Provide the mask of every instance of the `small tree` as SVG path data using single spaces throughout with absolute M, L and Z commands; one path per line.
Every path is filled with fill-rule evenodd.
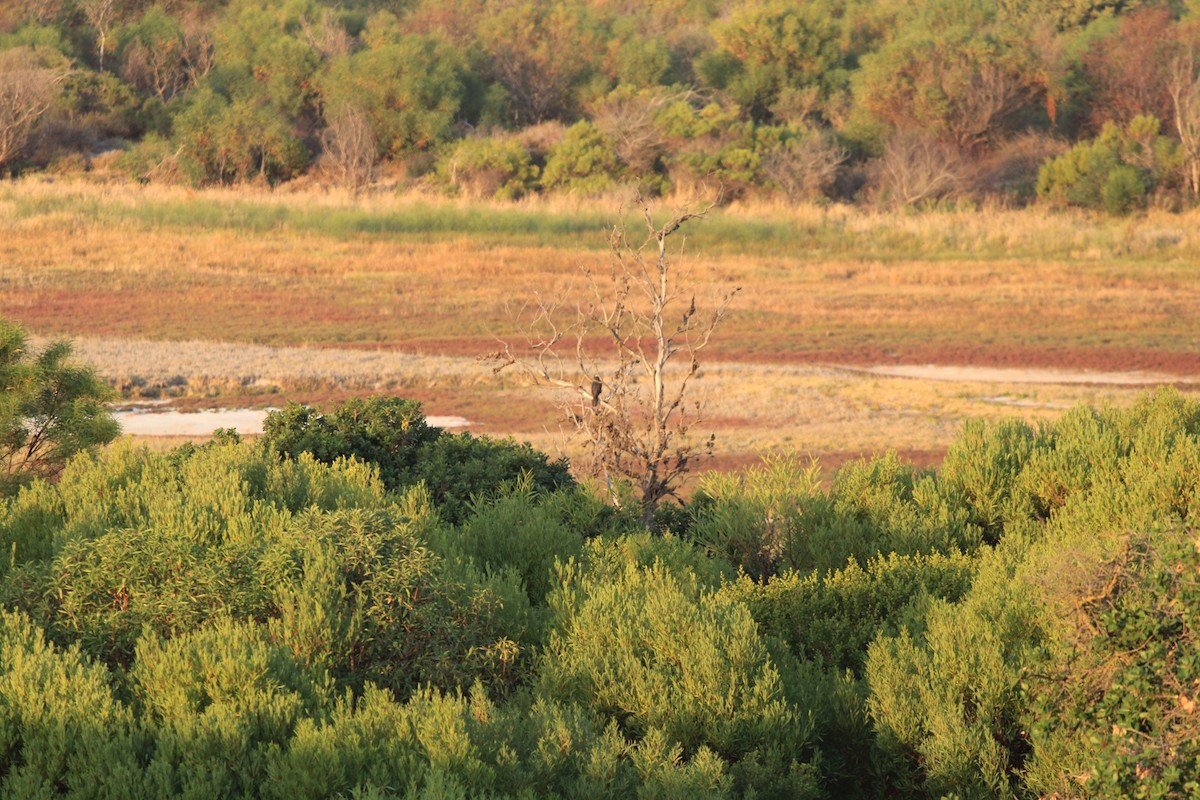
M 568 420 L 590 449 L 590 471 L 613 487 L 613 480 L 630 480 L 639 492 L 642 520 L 649 523 L 662 499 L 675 495 L 680 478 L 690 470 L 698 457 L 711 453 L 715 437 L 710 436 L 700 445 L 685 436 L 700 417 L 700 403 L 686 403 L 688 386 L 699 370 L 699 353 L 706 348 L 739 288 L 726 289 L 708 313 L 698 311 L 695 293 L 684 287 L 684 277 L 671 259 L 670 240 L 687 222 L 704 217 L 711 206 L 698 212 L 681 211 L 662 224 L 656 224 L 646 203 L 638 197 L 647 237 L 639 244 L 632 244 L 625 226 L 615 225 L 609 235 L 613 258 L 609 274 L 601 277 L 585 269 L 590 292 L 567 323 L 559 322 L 557 305 L 538 299 L 532 303 L 534 315 L 526 353 L 515 354 L 509 344 L 488 358 L 498 362 L 495 372 L 514 365 L 526 371 L 538 385 L 570 389 L 561 404 Z M 608 359 L 596 356 L 596 340 L 611 348 Z
M 111 389 L 97 378 L 92 370 L 68 362 L 72 347 L 65 341 L 55 342 L 37 355 L 32 354 L 25 331 L 0 321 L 0 497 L 7 495 L 34 478 L 56 478 L 69 458 L 79 452 L 112 441 L 120 431 L 118 425 L 103 403 L 111 395 Z

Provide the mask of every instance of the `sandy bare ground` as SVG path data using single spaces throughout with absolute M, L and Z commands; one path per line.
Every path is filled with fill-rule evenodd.
M 273 408 L 248 409 L 244 408 L 227 409 L 223 408 L 194 411 L 163 410 L 152 408 L 118 411 L 115 415 L 124 434 L 143 437 L 181 436 L 186 437 L 208 437 L 217 429 L 232 429 L 243 435 L 262 435 L 266 416 Z M 425 419 L 429 425 L 442 428 L 465 428 L 471 423 L 463 417 L 451 416 L 430 416 Z

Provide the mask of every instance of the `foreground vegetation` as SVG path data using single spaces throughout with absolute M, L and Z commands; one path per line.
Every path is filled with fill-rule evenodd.
M 653 533 L 636 523 L 636 510 L 606 505 L 512 444 L 471 449 L 481 468 L 462 473 L 410 404 L 374 401 L 322 419 L 294 408 L 254 445 L 229 437 L 157 454 L 127 444 L 70 461 L 56 485 L 37 480 L 0 506 L 0 780 L 5 797 L 448 797 L 563 796 L 784 797 L 1195 796 L 1200 765 L 1196 623 L 1200 557 L 1193 523 L 1200 503 L 1200 406 L 1163 389 L 1124 411 L 1076 408 L 1051 425 L 970 424 L 937 472 L 916 470 L 891 456 L 846 465 L 825 491 L 813 471 L 783 457 L 737 477 L 711 477 L 688 506 L 658 515 Z M 520 462 L 532 473 L 495 468 Z
M 0 12 L 0 170 L 84 171 L 100 159 L 142 180 L 221 184 L 255 181 L 274 184 L 304 175 L 361 189 L 386 171 L 390 183 L 418 184 L 458 195 L 512 199 L 536 193 L 591 193 L 627 183 L 661 194 L 720 185 L 726 199 L 752 195 L 917 206 L 977 200 L 1083 206 L 1123 214 L 1146 206 L 1177 208 L 1194 204 L 1200 191 L 1200 33 L 1193 4 L 1133 0 L 910 2 L 815 0 L 801 6 L 769 0 L 672 0 L 647 6 L 601 0 L 533 2 L 326 0 L 17 0 Z

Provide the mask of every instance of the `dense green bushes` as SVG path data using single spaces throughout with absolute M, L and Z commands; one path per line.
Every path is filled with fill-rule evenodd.
M 1163 390 L 1124 410 L 1079 408 L 1036 430 L 1018 422 L 969 425 L 939 471 L 918 471 L 890 456 L 846 466 L 825 490 L 814 471 L 784 456 L 737 478 L 708 478 L 699 497 L 672 516 L 676 533 L 655 534 L 570 483 L 539 482 L 530 470 L 471 491 L 431 492 L 426 476 L 477 485 L 451 468 L 474 458 L 506 465 L 516 446 L 448 436 L 428 427 L 415 404 L 391 399 L 351 404 L 323 415 L 292 406 L 261 445 L 227 439 L 159 454 L 123 445 L 72 460 L 55 485 L 37 480 L 0 505 L 0 602 L 0 794 L 6 797 L 86 796 L 125 797 L 689 797 L 1191 796 L 1198 790 L 1196 621 L 1200 559 L 1194 528 L 1200 505 L 1200 406 Z
M 269 415 L 264 425 L 266 447 L 286 456 L 307 453 L 328 464 L 340 458 L 353 457 L 377 466 L 384 485 L 391 489 L 423 482 L 431 492 L 441 515 L 452 522 L 461 521 L 473 496 L 489 493 L 526 475 L 536 490 L 547 491 L 574 485 L 563 460 L 553 462 L 527 445 L 460 434 L 449 434 L 427 425 L 418 403 L 397 398 L 375 398 L 350 400 L 326 414 L 295 403 Z

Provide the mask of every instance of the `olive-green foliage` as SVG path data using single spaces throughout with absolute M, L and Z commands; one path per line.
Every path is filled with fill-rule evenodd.
M 537 504 L 531 484 L 527 483 L 492 501 L 477 503 L 458 529 L 443 534 L 440 552 L 468 557 L 481 567 L 496 572 L 509 568 L 519 575 L 533 605 L 542 605 L 551 589 L 557 585 L 555 562 L 566 562 L 580 553 L 584 541 L 580 534 L 567 528 L 550 507 Z
M 415 462 L 419 447 L 439 437 L 439 431 L 427 425 L 418 402 L 398 398 L 377 396 L 365 399 L 355 398 L 334 408 L 328 414 L 298 403 L 289 403 L 285 410 L 269 413 L 264 423 L 264 440 L 270 450 L 295 459 L 305 452 L 324 464 L 353 455 L 361 461 L 376 465 L 384 482 L 390 486 L 399 486 Z
M 1106 124 L 1096 139 L 1081 142 L 1062 155 L 1047 161 L 1039 171 L 1037 190 L 1040 197 L 1055 205 L 1069 205 L 1105 211 L 1112 214 L 1126 214 L 1145 205 L 1147 195 L 1174 174 L 1180 158 L 1177 144 L 1159 134 L 1159 121 L 1152 117 L 1137 117 L 1124 129 L 1112 123 Z
M 612 186 L 621 177 L 622 168 L 613 145 L 595 125 L 586 121 L 581 121 L 570 127 L 562 141 L 551 149 L 541 179 L 543 187 L 559 188 L 586 194 L 599 192 Z
M 94 370 L 70 362 L 71 345 L 64 341 L 55 342 L 35 355 L 23 330 L 0 320 L 0 502 L 34 478 L 55 478 L 71 456 L 108 443 L 119 433 L 118 425 L 104 405 L 112 391 L 96 377 Z
M 310 514 L 295 527 L 301 534 L 299 571 L 276 586 L 271 600 L 280 612 L 270 627 L 304 664 L 324 668 L 345 684 L 359 689 L 369 681 L 404 696 L 421 684 L 454 687 L 479 679 L 502 688 L 517 679 L 513 668 L 528 626 L 528 602 L 514 574 L 491 575 L 433 554 L 422 540 L 435 534 L 421 530 L 429 512 L 420 498 L 409 498 L 417 504 L 406 513 L 355 510 L 326 515 Z
M 375 466 L 387 488 L 395 489 L 424 481 L 443 519 L 455 523 L 463 519 L 473 498 L 494 493 L 503 485 L 529 475 L 537 491 L 550 491 L 575 485 L 563 460 L 552 461 L 526 444 L 462 434 L 450 434 L 428 426 L 417 402 L 389 396 L 350 400 L 324 414 L 294 402 L 281 411 L 269 414 L 264 424 L 264 439 L 268 448 L 292 458 L 306 452 L 326 464 L 339 458 L 352 457 Z
M 1089 591 L 1069 618 L 1077 627 L 1067 635 L 1077 645 L 1036 688 L 1033 733 L 1038 749 L 1028 771 L 1028 785 L 1042 794 L 1071 791 L 1087 775 L 1086 790 L 1094 796 L 1185 797 L 1200 793 L 1200 728 L 1196 720 L 1197 687 L 1200 683 L 1200 659 L 1197 640 L 1200 602 L 1195 576 L 1200 573 L 1200 553 L 1194 532 L 1168 527 L 1151 533 L 1119 538 L 1116 551 L 1093 561 L 1088 571 Z
M 821 492 L 818 465 L 803 466 L 795 457 L 768 457 L 763 466 L 746 470 L 741 476 L 707 476 L 700 489 L 709 502 L 699 508 L 691 534 L 706 547 L 760 579 L 784 570 L 833 570 L 844 566 L 852 558 L 863 564 L 877 554 L 912 554 L 976 549 L 982 537 L 962 503 L 948 494 L 935 475 L 921 475 L 891 454 L 868 461 L 852 462 L 837 473 L 831 492 Z
M 448 149 L 439 160 L 437 171 L 439 178 L 456 191 L 467 196 L 494 197 L 501 199 L 518 199 L 536 188 L 540 169 L 533 164 L 530 153 L 519 141 L 509 138 L 486 137 L 463 139 Z
M 59 640 L 80 642 L 87 652 L 114 664 L 130 664 L 144 630 L 172 639 L 228 618 L 269 623 L 274 636 L 305 666 L 324 669 L 348 685 L 359 687 L 368 679 L 405 695 L 419 684 L 455 686 L 476 680 L 507 686 L 524 631 L 526 598 L 513 575 L 488 576 L 435 556 L 424 544 L 434 517 L 420 491 L 389 500 L 373 469 L 346 459 L 327 467 L 306 455 L 282 462 L 263 449 L 232 443 L 160 454 L 120 447 L 102 458 L 74 462 L 54 490 L 42 484 L 23 495 L 0 527 L 14 543 L 41 537 L 40 550 L 8 575 L 0 590 L 7 603 L 27 610 Z
M 781 679 L 745 606 L 703 586 L 694 574 L 681 574 L 660 561 L 644 568 L 624 558 L 625 563 L 602 580 L 574 564 L 565 567 L 563 587 L 550 599 L 556 615 L 542 666 L 542 690 L 561 701 L 579 703 L 619 720 L 626 735 L 644 742 L 658 736 L 680 744 L 684 754 L 694 759 L 711 759 L 714 753 L 733 763 L 733 774 L 768 796 L 799 796 L 812 790 L 812 767 L 802 760 L 809 734 L 803 719 L 804 711 L 790 707 L 785 698 Z
M 1191 703 L 1191 695 L 1171 688 L 1192 679 L 1188 644 L 1196 597 L 1178 577 L 1186 575 L 1195 543 L 1180 529 L 1196 514 L 1200 436 L 1200 408 L 1170 390 L 1148 395 L 1128 411 L 1076 409 L 1038 433 L 1033 447 L 1020 456 L 1009 498 L 1027 497 L 1033 513 L 1010 523 L 997 549 L 984 554 L 971 588 L 960 602 L 930 601 L 923 628 L 876 639 L 868 655 L 869 706 L 877 734 L 877 769 L 902 791 L 930 797 L 953 791 L 964 796 L 1059 791 L 1102 797 L 1127 795 L 1135 784 L 1149 796 L 1179 796 L 1197 756 L 1192 748 L 1144 743 L 1188 740 L 1193 732 L 1176 710 Z M 1010 429 L 994 440 L 1029 440 Z M 1126 691 L 1126 682 L 1150 681 Z
M 712 86 L 727 91 L 736 102 L 756 119 L 791 117 L 789 105 L 796 105 L 800 95 L 805 95 L 806 104 L 816 110 L 821 102 L 846 84 L 847 73 L 841 68 L 844 57 L 840 45 L 839 21 L 830 6 L 822 2 L 799 4 L 759 1 L 742 4 L 728 17 L 714 26 L 713 32 L 720 48 L 701 62 L 699 70 Z
M 0 795 L 7 797 L 680 797 L 1183 797 L 1195 795 L 1200 758 L 1196 518 L 1200 515 L 1200 405 L 1164 389 L 1123 410 L 1079 408 L 1035 429 L 1021 423 L 969 424 L 940 471 L 919 471 L 891 456 L 846 465 L 825 491 L 815 468 L 781 456 L 737 479 L 711 479 L 669 525 L 686 535 L 657 534 L 578 487 L 555 491 L 529 474 L 463 495 L 426 488 L 467 462 L 506 463 L 509 444 L 474 459 L 479 440 L 441 435 L 405 400 L 358 404 L 324 417 L 294 406 L 269 447 L 230 438 L 160 453 L 123 445 L 72 459 L 56 484 L 36 479 L 0 506 L 0 604 Z M 373 453 L 405 480 L 390 491 L 374 466 L 345 456 L 349 448 Z
M 917 130 L 964 148 L 979 148 L 1031 119 L 1029 115 L 1039 97 L 1043 78 L 1038 73 L 1039 66 L 1023 32 L 996 25 L 991 3 L 931 3 L 921 9 L 924 18 L 905 27 L 879 50 L 862 56 L 862 67 L 854 76 L 854 90 L 858 109 L 893 129 Z
M 978 420 L 967 421 L 958 437 L 948 450 L 940 470 L 942 483 L 949 494 L 958 496 L 968 509 L 971 521 L 981 528 L 985 541 L 994 545 L 1007 526 L 1031 515 L 1032 509 L 1031 497 L 1016 486 L 1018 479 L 1039 443 L 1039 435 L 1023 421 L 1011 420 L 989 426 Z
M 321 79 L 322 97 L 327 108 L 349 105 L 365 112 L 384 153 L 395 156 L 429 148 L 447 139 L 459 114 L 464 92 L 462 55 L 441 39 L 413 36 L 386 43 L 332 60 Z
M 966 796 L 994 796 L 1012 794 L 1019 784 L 1019 773 L 1029 749 L 1024 722 L 1023 666 L 1033 659 L 1044 635 L 1038 625 L 1038 599 L 1013 578 L 1012 552 L 985 557 L 971 590 L 961 603 L 932 600 L 924 619 L 925 631 L 915 635 L 903 630 L 895 637 L 881 637 L 870 646 L 866 670 L 871 690 L 868 706 L 875 723 L 880 771 L 905 794 L 936 797 L 954 791 Z
M 158 797 L 187 796 L 225 797 L 254 796 L 266 776 L 267 760 L 272 749 L 287 743 L 300 720 L 317 716 L 330 701 L 325 687 L 296 663 L 286 646 L 272 640 L 263 625 L 223 618 L 208 626 L 164 642 L 152 633 L 138 641 L 136 662 L 128 675 L 143 723 L 154 740 L 154 753 L 146 768 L 148 795 Z
M 188 96 L 188 104 L 173 122 L 182 168 L 194 183 L 229 183 L 258 179 L 275 182 L 293 177 L 310 161 L 311 155 L 286 120 L 269 107 L 253 99 L 230 100 L 207 86 Z
M 877 635 L 896 635 L 903 630 L 921 630 L 928 603 L 935 598 L 955 603 L 969 590 L 976 566 L 975 560 L 963 554 L 910 556 L 877 556 L 862 567 L 853 561 L 844 568 L 823 574 L 791 572 L 760 583 L 745 576 L 723 588 L 722 593 L 745 603 L 764 633 L 778 637 L 803 661 L 817 661 L 836 670 L 862 672 L 868 645 Z
M 43 632 L 22 613 L 0 612 L 0 794 L 11 799 L 59 796 L 133 798 L 143 796 L 139 790 L 142 766 L 138 761 L 140 742 L 135 730 L 133 714 L 115 698 L 107 669 L 91 664 L 78 648 L 60 649 L 47 642 Z

